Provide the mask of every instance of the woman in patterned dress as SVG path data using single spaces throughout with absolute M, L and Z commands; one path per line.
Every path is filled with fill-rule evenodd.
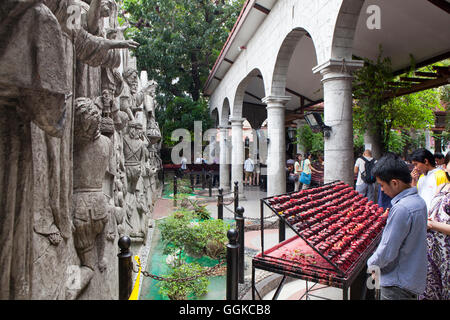
M 428 246 L 428 263 L 427 286 L 423 294 L 419 299 L 442 300 L 450 300 L 450 183 L 448 182 L 441 185 L 432 201 L 431 210 L 429 211 L 427 240 Z M 448 152 L 445 158 L 445 168 L 447 180 L 450 181 L 450 152 Z

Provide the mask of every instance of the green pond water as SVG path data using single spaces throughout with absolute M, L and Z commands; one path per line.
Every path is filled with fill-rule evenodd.
M 163 254 L 164 246 L 163 241 L 161 240 L 159 228 L 158 227 L 159 223 L 157 221 L 153 235 L 151 251 L 146 270 L 151 274 L 163 277 L 170 273 L 170 268 L 166 262 L 167 255 Z M 199 298 L 189 297 L 190 300 L 225 300 L 226 294 L 226 275 L 222 276 L 208 277 L 210 282 L 207 294 Z M 159 281 L 144 276 L 140 296 L 140 300 L 169 300 L 168 298 L 159 294 L 160 287 L 158 285 Z M 196 262 L 205 267 L 212 267 L 218 264 L 219 261 L 206 256 L 199 258 L 195 258 L 188 256 L 186 260 L 189 263 Z

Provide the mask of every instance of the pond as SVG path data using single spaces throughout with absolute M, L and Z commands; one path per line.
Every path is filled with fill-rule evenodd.
M 164 244 L 161 238 L 161 234 L 158 226 L 163 220 L 158 220 L 155 224 L 155 229 L 153 234 L 151 247 L 147 265 L 146 271 L 153 275 L 161 276 L 162 277 L 170 273 L 170 266 L 167 265 L 166 261 L 167 255 L 163 253 L 164 249 Z M 226 296 L 226 276 L 219 276 L 209 277 L 210 283 L 208 287 L 208 294 L 198 298 L 193 297 L 189 297 L 189 300 L 225 300 Z M 142 283 L 142 287 L 140 295 L 140 300 L 169 300 L 168 298 L 159 294 L 159 290 L 158 281 L 151 278 L 145 277 Z M 196 262 L 205 267 L 213 267 L 219 263 L 219 261 L 206 256 L 199 258 L 188 257 L 186 258 L 187 263 Z

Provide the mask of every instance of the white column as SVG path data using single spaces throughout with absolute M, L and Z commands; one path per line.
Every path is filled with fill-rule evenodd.
M 230 168 L 227 154 L 228 152 L 227 143 L 229 126 L 219 126 L 220 132 L 220 187 L 226 190 L 230 190 Z
M 243 175 L 244 153 L 243 130 L 243 126 L 244 118 L 238 118 L 230 117 L 230 119 L 232 130 L 232 141 L 231 162 L 231 166 L 232 170 L 231 175 L 231 187 L 234 188 L 234 182 L 237 181 L 239 188 L 239 195 L 243 194 Z
M 335 180 L 341 180 L 350 185 L 354 184 L 354 175 L 353 171 L 354 165 L 353 145 L 352 90 L 352 77 L 351 72 L 363 66 L 365 62 L 350 60 L 352 61 L 334 60 L 332 59 L 312 69 L 314 73 L 320 72 L 324 78 L 322 80 L 324 92 L 324 123 L 332 128 L 330 137 L 324 139 L 324 183 L 331 182 Z
M 267 196 L 271 196 L 286 193 L 286 153 L 285 130 L 285 104 L 290 100 L 290 96 L 269 96 L 262 99 L 263 103 L 267 104 L 267 120 L 268 146 L 267 169 Z

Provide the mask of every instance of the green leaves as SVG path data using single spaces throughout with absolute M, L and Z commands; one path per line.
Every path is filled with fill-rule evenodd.
M 160 288 L 160 295 L 166 296 L 172 300 L 185 300 L 189 297 L 200 297 L 206 294 L 209 283 L 208 277 L 197 277 L 199 278 L 189 281 L 175 281 L 171 282 L 165 281 L 157 283 Z M 164 276 L 170 279 L 183 279 L 201 274 L 206 269 L 197 263 L 191 263 L 189 264 L 183 264 L 172 269 L 169 275 Z
M 433 89 L 423 91 L 395 98 L 386 99 L 385 95 L 394 80 L 400 76 L 394 77 L 389 57 L 382 58 L 382 50 L 380 45 L 380 51 L 376 61 L 364 59 L 366 65 L 355 73 L 353 85 L 353 94 L 355 101 L 353 116 L 355 130 L 364 132 L 369 129 L 374 134 L 380 136 L 383 149 L 386 151 L 390 141 L 391 129 L 422 129 L 433 125 L 435 119 L 434 110 L 440 107 L 439 94 L 439 90 Z M 413 59 L 411 64 L 414 65 Z
M 131 16 L 130 21 L 141 22 L 139 30 L 129 35 L 142 45 L 135 52 L 138 62 L 138 69 L 147 70 L 149 76 L 160 84 L 159 92 L 167 97 L 174 96 L 190 96 L 195 102 L 200 98 L 203 85 L 228 35 L 239 13 L 244 0 L 230 1 L 167 0 L 162 1 L 154 0 L 125 0 L 123 6 Z M 176 85 L 172 84 L 173 79 L 180 79 Z M 151 27 L 144 27 L 147 22 Z
M 308 125 L 304 125 L 298 129 L 296 137 L 297 139 L 297 143 L 301 144 L 304 148 L 306 152 L 309 152 L 314 154 L 319 153 L 323 154 L 324 146 L 323 133 L 314 133 Z
M 130 21 L 136 26 L 125 34 L 141 44 L 134 52 L 139 70 L 146 70 L 149 77 L 158 83 L 157 98 L 159 108 L 156 112 L 156 117 L 162 132 L 164 145 L 169 146 L 174 144 L 170 138 L 173 130 L 183 128 L 193 132 L 194 121 L 202 121 L 203 128 L 210 128 L 211 124 L 207 103 L 202 94 L 203 87 L 208 77 L 209 73 L 223 46 L 238 16 L 244 0 L 224 1 L 172 0 L 124 0 L 122 9 L 126 11 Z

